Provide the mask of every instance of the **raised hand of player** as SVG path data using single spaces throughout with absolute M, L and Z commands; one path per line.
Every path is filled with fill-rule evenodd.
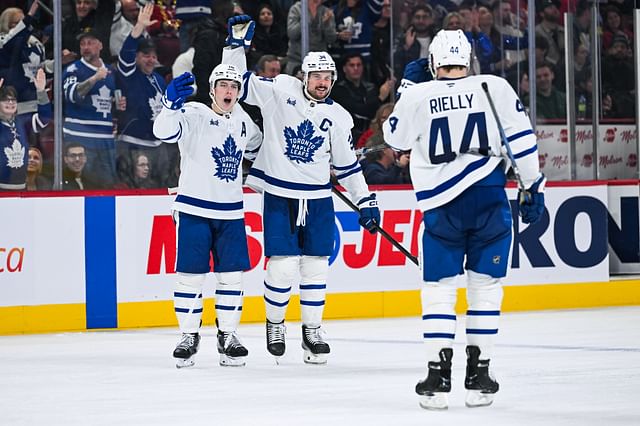
M 358 203 L 359 212 L 360 214 L 359 223 L 362 227 L 366 229 L 371 233 L 375 233 L 380 222 L 380 214 L 376 198 L 376 194 L 371 194 L 371 195 L 362 199 Z
M 544 188 L 547 181 L 543 173 L 530 188 L 525 191 L 520 190 L 518 194 L 519 205 L 519 213 L 523 223 L 528 224 L 537 222 L 540 219 L 544 212 L 545 207 L 544 196 Z
M 176 110 L 182 107 L 187 97 L 191 95 L 194 91 L 193 85 L 195 81 L 194 75 L 188 72 L 186 72 L 181 75 L 173 79 L 168 85 L 162 100 L 163 105 L 167 108 L 174 110 Z
M 228 19 L 227 23 L 228 31 L 228 36 L 226 40 L 226 45 L 233 47 L 240 47 L 249 48 L 255 31 L 255 23 L 249 15 L 241 15 L 237 16 L 234 16 Z

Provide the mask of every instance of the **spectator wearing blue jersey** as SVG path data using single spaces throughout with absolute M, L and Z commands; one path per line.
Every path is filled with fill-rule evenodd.
M 34 2 L 26 16 L 20 8 L 6 8 L 0 16 L 0 78 L 4 78 L 4 86 L 11 86 L 16 90 L 18 103 L 17 110 L 16 125 L 21 128 L 28 140 L 33 142 L 34 136 L 31 119 L 38 109 L 38 104 L 35 85 L 34 84 L 37 71 L 42 65 L 45 58 L 45 50 L 43 44 L 33 34 L 35 21 L 34 16 L 38 9 L 38 3 Z
M 339 58 L 347 54 L 354 53 L 359 53 L 362 57 L 365 65 L 367 68 L 371 58 L 371 47 L 374 25 L 381 15 L 383 3 L 383 0 L 340 0 L 334 10 L 335 19 L 338 32 L 338 41 L 337 48 L 331 52 L 335 58 Z
M 117 68 L 120 85 L 127 100 L 127 108 L 118 117 L 117 161 L 125 161 L 130 162 L 136 152 L 144 152 L 155 166 L 154 177 L 158 178 L 168 172 L 169 164 L 166 144 L 156 138 L 153 133 L 153 122 L 162 109 L 161 99 L 166 87 L 164 80 L 154 69 L 157 64 L 156 47 L 150 40 L 141 37 L 146 28 L 154 22 L 151 18 L 153 11 L 153 4 L 148 4 L 140 10 L 137 22 L 129 35 L 126 39 L 120 52 Z
M 115 144 L 113 134 L 113 128 L 112 105 L 116 88 L 115 75 L 113 68 L 103 62 L 100 56 L 103 46 L 95 33 L 91 32 L 80 33 L 80 51 L 82 58 L 74 62 L 67 67 L 63 76 L 64 106 L 64 116 L 63 131 L 65 144 L 70 143 L 79 143 L 85 147 L 87 156 L 89 172 L 94 174 L 94 178 L 105 187 L 112 187 L 115 176 Z M 121 109 L 126 105 L 120 104 Z
M 28 157 L 28 141 L 26 133 L 16 125 L 17 105 L 17 91 L 11 86 L 3 86 L 3 79 L 0 78 L 0 191 L 9 190 L 25 190 L 26 184 Z M 38 112 L 34 117 L 32 124 L 35 133 L 47 125 L 51 117 L 51 106 L 45 90 L 46 78 L 43 70 L 39 69 L 36 74 L 35 85 L 38 97 Z

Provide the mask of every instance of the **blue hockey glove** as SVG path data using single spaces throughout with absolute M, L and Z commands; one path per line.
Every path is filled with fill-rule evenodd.
M 237 16 L 234 16 L 228 19 L 228 36 L 226 39 L 226 45 L 233 47 L 240 47 L 249 48 L 255 31 L 255 23 L 249 15 L 241 15 Z
M 176 110 L 182 107 L 187 97 L 194 93 L 193 85 L 195 81 L 194 75 L 188 72 L 186 72 L 181 75 L 173 79 L 168 85 L 162 98 L 162 102 L 165 107 L 174 110 Z
M 429 81 L 432 79 L 428 70 L 428 58 L 421 58 L 408 63 L 405 67 L 403 76 L 397 91 L 396 96 L 399 97 L 407 88 L 419 83 Z
M 376 199 L 376 194 L 372 194 L 369 196 L 361 199 L 358 203 L 359 213 L 360 213 L 359 224 L 364 228 L 368 230 L 372 234 L 376 232 L 376 228 L 380 222 L 380 212 L 378 208 L 378 203 Z
M 428 58 L 421 58 L 411 62 L 406 65 L 404 70 L 403 79 L 410 81 L 416 84 L 424 82 L 431 80 L 430 75 L 428 69 Z
M 519 205 L 519 213 L 523 223 L 528 224 L 537 222 L 541 217 L 545 209 L 544 196 L 544 188 L 547 181 L 543 173 L 527 191 L 519 191 L 518 195 Z

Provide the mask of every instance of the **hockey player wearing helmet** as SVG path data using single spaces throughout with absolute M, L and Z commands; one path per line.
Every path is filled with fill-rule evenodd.
M 263 193 L 263 216 L 265 256 L 269 257 L 264 285 L 267 349 L 277 359 L 284 354 L 286 348 L 284 319 L 293 285 L 299 285 L 302 323 L 303 362 L 318 364 L 327 362 L 330 346 L 323 338 L 322 321 L 330 256 L 333 252 L 335 219 L 331 190 L 331 165 L 335 170 L 337 178 L 360 208 L 360 224 L 370 232 L 374 233 L 380 217 L 375 194 L 370 193 L 351 145 L 352 118 L 344 108 L 332 101 L 329 96 L 337 75 L 335 64 L 327 52 L 309 52 L 302 63 L 303 82 L 294 77 L 282 74 L 272 79 L 259 77 L 251 73 L 244 73 L 242 101 L 260 107 L 264 118 L 264 142 L 247 178 L 248 185 Z M 246 70 L 246 60 L 244 52 L 252 22 L 249 17 L 238 16 L 230 19 L 228 44 L 223 53 L 223 62 L 236 64 L 240 70 Z
M 212 100 L 212 109 L 219 114 L 230 113 L 238 100 L 240 88 L 242 81 L 242 76 L 234 65 L 226 64 L 219 64 L 213 69 L 209 78 L 210 90 L 210 96 Z
M 162 99 L 163 109 L 153 124 L 155 136 L 167 143 L 178 143 L 181 157 L 179 184 L 175 201 L 172 208 L 176 226 L 178 248 L 177 255 L 177 282 L 174 289 L 174 306 L 182 337 L 173 353 L 178 368 L 192 366 L 199 347 L 201 322 L 203 307 L 202 291 L 210 266 L 210 256 L 214 261 L 214 272 L 216 279 L 216 302 L 217 348 L 222 366 L 244 366 L 248 351 L 235 333 L 242 313 L 243 295 L 242 271 L 250 269 L 243 208 L 242 173 L 242 156 L 253 160 L 262 140 L 261 132 L 240 105 L 236 105 L 242 77 L 233 65 L 221 64 L 214 68 L 209 78 L 211 107 L 195 102 L 185 103 L 186 98 L 193 93 L 194 76 L 187 72 L 170 81 Z
M 326 52 L 309 52 L 304 58 L 301 69 L 303 74 L 303 83 L 305 95 L 310 99 L 318 101 L 322 101 L 328 97 L 334 84 L 337 79 L 337 72 L 335 64 L 331 56 Z
M 501 281 L 507 273 L 512 235 L 512 221 L 510 205 L 505 192 L 506 170 L 512 165 L 503 146 L 499 126 L 484 88 L 500 101 L 497 112 L 520 173 L 526 191 L 520 191 L 519 211 L 524 224 L 536 222 L 544 213 L 544 176 L 539 172 L 536 137 L 521 102 L 506 80 L 492 75 L 467 75 L 472 48 L 463 32 L 441 30 L 430 44 L 429 64 L 435 80 L 407 87 L 383 127 L 385 141 L 393 148 L 400 151 L 411 150 L 411 175 L 419 207 L 423 213 L 424 231 L 422 239 L 422 284 L 421 293 L 423 333 L 428 369 L 427 377 L 415 386 L 422 407 L 428 409 L 444 409 L 448 407 L 447 395 L 451 389 L 451 370 L 456 322 L 455 308 L 458 276 L 466 271 L 468 309 L 466 313 L 467 362 L 465 384 L 467 391 L 466 406 L 473 407 L 490 405 L 499 386 L 489 369 L 494 340 L 497 333 L 503 293 Z

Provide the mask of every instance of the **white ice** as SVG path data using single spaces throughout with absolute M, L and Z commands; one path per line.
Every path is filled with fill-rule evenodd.
M 278 366 L 265 350 L 263 324 L 241 325 L 239 333 L 250 352 L 246 367 L 219 367 L 213 328 L 205 328 L 195 368 L 176 370 L 171 354 L 179 336 L 177 329 L 149 329 L 0 337 L 0 425 L 321 425 L 325 426 L 354 425 L 466 425 L 640 425 L 640 307 L 504 314 L 492 364 L 501 388 L 492 407 L 468 409 L 464 405 L 464 320 L 459 321 L 454 353 L 453 382 L 449 411 L 435 412 L 421 409 L 413 387 L 426 373 L 419 318 L 331 321 L 324 324 L 333 351 L 326 366 L 305 365 L 302 361 L 299 323 L 288 323 L 287 352 Z

